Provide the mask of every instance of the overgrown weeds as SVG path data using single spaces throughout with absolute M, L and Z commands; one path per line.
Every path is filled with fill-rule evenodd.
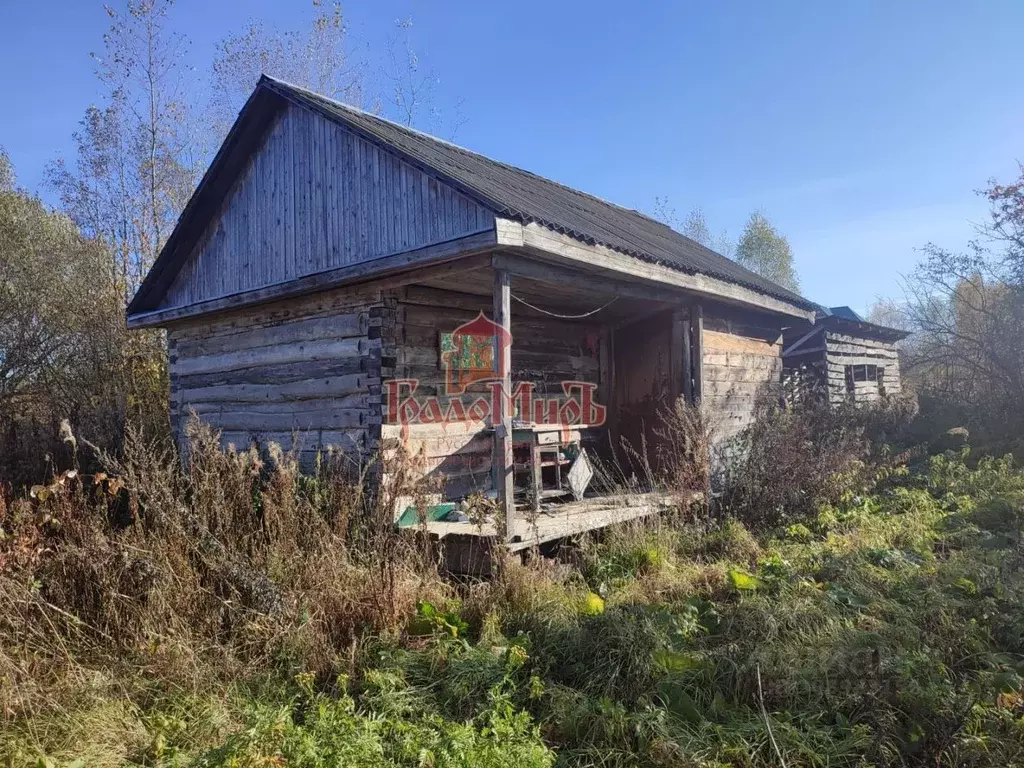
M 108 471 L 86 475 L 71 469 L 10 504 L 1 520 L 0 565 L 2 707 L 7 722 L 75 729 L 66 696 L 81 697 L 80 683 L 97 684 L 99 702 L 111 696 L 106 687 L 129 681 L 129 689 L 111 697 L 142 708 L 156 688 L 192 696 L 266 670 L 313 672 L 319 680 L 349 669 L 360 639 L 368 633 L 397 634 L 419 599 L 445 600 L 450 591 L 411 540 L 391 526 L 394 495 L 419 496 L 415 485 L 371 493 L 367 469 L 352 466 L 344 456 L 324 456 L 311 476 L 300 473 L 295 457 L 272 445 L 265 456 L 254 449 L 221 451 L 217 436 L 197 422 L 190 426 L 189 466 L 181 468 L 169 452 L 131 438 L 123 459 L 103 457 Z
M 219 450 L 213 435 L 197 427 L 187 470 L 145 445 L 133 443 L 127 457 L 101 474 L 66 473 L 22 499 L 3 498 L 0 553 L 1 758 L 7 765 L 298 766 L 339 765 L 710 766 L 1013 765 L 1024 761 L 1024 556 L 1024 477 L 1008 458 L 971 461 L 968 450 L 936 456 L 912 468 L 893 464 L 852 491 L 820 496 L 779 518 L 670 518 L 616 528 L 583 543 L 560 559 L 506 560 L 492 580 L 455 584 L 441 579 L 421 543 L 399 534 L 392 525 L 395 499 L 429 497 L 425 487 L 392 488 L 374 495 L 369 471 L 326 456 L 311 476 L 303 476 L 286 453 Z M 389 477 L 419 477 L 413 464 Z
M 755 421 L 726 446 L 718 446 L 727 453 L 717 485 L 717 504 L 723 515 L 737 518 L 754 527 L 772 527 L 787 522 L 800 522 L 813 515 L 820 505 L 833 503 L 852 494 L 868 491 L 881 474 L 897 463 L 893 457 L 893 447 L 903 441 L 914 410 L 905 400 L 888 399 L 869 407 L 854 404 L 832 405 L 823 398 L 807 398 L 797 405 L 782 408 L 768 396 L 758 401 Z

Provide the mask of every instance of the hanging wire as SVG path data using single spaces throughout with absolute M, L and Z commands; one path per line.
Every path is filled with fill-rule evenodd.
M 585 313 L 574 315 L 567 315 L 554 313 L 533 305 L 514 294 L 510 293 L 511 298 L 524 305 L 536 311 L 549 316 L 560 319 L 582 319 L 593 315 L 601 311 L 609 306 L 619 298 L 615 296 L 602 306 Z

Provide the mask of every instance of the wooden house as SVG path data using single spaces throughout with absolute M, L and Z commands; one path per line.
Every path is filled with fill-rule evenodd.
M 179 431 L 191 411 L 220 430 L 225 444 L 273 440 L 308 455 L 329 445 L 363 455 L 403 444 L 425 461 L 425 470 L 441 477 L 449 500 L 489 489 L 505 512 L 506 535 L 514 546 L 655 511 L 659 504 L 636 496 L 625 505 L 585 493 L 559 507 L 562 523 L 526 529 L 524 519 L 531 510 L 555 520 L 554 499 L 566 488 L 547 488 L 586 450 L 646 438 L 654 441 L 658 410 L 680 397 L 703 402 L 724 437 L 748 423 L 757 391 L 780 380 L 783 329 L 813 320 L 814 305 L 644 215 L 265 76 L 248 100 L 127 312 L 129 328 L 162 327 L 167 330 L 173 426 Z M 505 393 L 528 383 L 533 405 L 498 397 L 490 410 L 478 401 L 497 384 Z M 439 536 L 460 523 L 436 522 Z
M 784 338 L 784 381 L 788 396 L 794 398 L 810 396 L 825 397 L 832 403 L 867 403 L 902 393 L 897 343 L 908 336 L 906 332 L 865 321 L 848 306 L 830 308 L 818 307 L 814 326 L 807 327 L 794 326 L 786 331 Z

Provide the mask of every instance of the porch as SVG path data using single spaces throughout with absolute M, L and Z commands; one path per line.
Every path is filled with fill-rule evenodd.
M 438 521 L 426 523 L 424 527 L 426 533 L 439 543 L 447 571 L 478 575 L 488 572 L 494 547 L 503 542 L 508 552 L 516 553 L 611 526 L 651 518 L 673 509 L 679 501 L 663 491 L 631 494 L 623 493 L 589 497 L 579 501 L 569 501 L 558 504 L 543 504 L 541 513 L 537 515 L 530 513 L 517 515 L 513 522 L 511 535 L 504 542 L 506 529 L 499 532 L 490 518 L 479 525 Z M 694 492 L 691 501 L 700 496 Z
M 612 525 L 656 515 L 673 507 L 674 500 L 654 483 L 660 411 L 682 396 L 692 403 L 700 397 L 702 308 L 693 294 L 616 280 L 523 257 L 499 253 L 448 264 L 435 272 L 422 271 L 397 291 L 395 382 L 408 382 L 388 391 L 382 435 L 384 447 L 402 446 L 444 485 L 439 503 L 455 507 L 449 516 L 420 523 L 459 562 L 502 541 L 513 552 Z M 486 346 L 493 349 L 485 379 L 452 389 L 451 337 L 473 324 L 480 312 L 495 319 Z M 494 399 L 492 412 L 480 421 L 436 419 L 456 407 L 464 413 L 494 385 L 507 396 Z M 389 401 L 402 393 L 402 385 L 431 403 L 433 423 L 409 423 L 402 404 Z M 461 501 L 482 493 L 497 505 L 497 515 L 475 523 L 463 518 Z M 567 421 L 558 409 L 586 389 L 593 403 L 580 403 Z M 613 469 L 579 483 L 579 462 Z M 525 383 L 534 400 L 527 406 L 518 394 Z

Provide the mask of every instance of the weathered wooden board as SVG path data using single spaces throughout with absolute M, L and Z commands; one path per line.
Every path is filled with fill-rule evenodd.
M 730 439 L 753 422 L 759 397 L 773 396 L 781 391 L 782 353 L 781 328 L 768 317 L 724 308 L 717 308 L 709 311 L 705 322 L 703 359 L 704 395 L 702 403 L 716 442 L 716 453 L 720 459 L 728 453 Z
M 161 309 L 181 307 L 281 283 L 493 229 L 495 219 L 490 212 L 456 190 L 401 160 L 398 156 L 299 106 L 290 105 L 281 115 L 197 247 L 184 264 L 161 305 Z
M 193 414 L 222 432 L 222 442 L 245 446 L 273 441 L 292 448 L 291 433 L 306 435 L 294 449 L 308 454 L 332 445 L 344 451 L 371 452 L 380 433 L 384 342 L 393 343 L 393 331 L 384 327 L 388 311 L 379 289 L 342 289 L 257 308 L 236 310 L 207 323 L 184 323 L 168 330 L 172 417 L 176 433 L 181 440 L 185 419 Z

